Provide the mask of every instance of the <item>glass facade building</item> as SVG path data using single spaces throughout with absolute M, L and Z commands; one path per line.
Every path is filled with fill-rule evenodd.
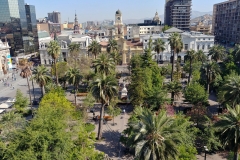
M 4 42 L 6 38 L 8 42 L 10 47 L 11 47 L 10 52 L 12 56 L 15 56 L 21 53 L 30 53 L 29 49 L 30 49 L 29 45 L 32 38 L 28 31 L 28 26 L 26 13 L 25 4 L 24 0 L 0 0 L 0 39 Z
M 38 39 L 38 35 L 37 24 L 36 15 L 35 6 L 26 4 L 25 6 L 26 12 L 27 24 L 28 34 L 30 38 L 29 41 L 29 50 L 32 52 L 36 51 L 36 49 L 37 51 L 39 46 Z

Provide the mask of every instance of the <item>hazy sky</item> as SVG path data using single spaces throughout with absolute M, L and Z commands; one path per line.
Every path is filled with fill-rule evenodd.
M 25 3 L 32 4 L 30 5 L 35 5 L 36 9 L 37 18 L 41 18 L 46 17 L 48 12 L 57 11 L 61 12 L 62 23 L 67 20 L 72 21 L 74 20 L 75 9 L 78 16 L 79 22 L 84 22 L 88 20 L 94 20 L 92 21 L 98 20 L 100 21 L 106 19 L 114 19 L 115 11 L 119 9 L 121 10 L 123 15 L 123 19 L 136 19 L 154 17 L 156 9 L 160 15 L 164 13 L 164 8 L 165 0 L 25 0 Z M 227 0 L 192 0 L 192 10 L 197 11 L 207 12 L 213 10 L 213 4 L 221 2 Z

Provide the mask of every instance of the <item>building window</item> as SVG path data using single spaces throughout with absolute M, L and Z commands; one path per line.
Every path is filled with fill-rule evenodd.
M 205 40 L 205 38 L 202 39 Z
M 185 45 L 184 49 L 187 50 L 188 50 L 188 44 L 185 44 Z
M 197 50 L 199 50 L 200 46 L 198 44 L 197 46 Z
M 206 49 L 205 48 L 205 45 L 202 45 L 202 50 Z
M 130 35 L 130 32 L 129 33 Z
M 201 40 L 199 37 L 198 40 Z
M 210 49 L 210 45 L 208 45 L 208 49 Z
M 147 40 L 144 41 L 147 42 Z
M 211 40 L 210 37 L 209 40 Z

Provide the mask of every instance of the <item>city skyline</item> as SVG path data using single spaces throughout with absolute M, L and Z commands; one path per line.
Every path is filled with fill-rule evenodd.
M 123 12 L 123 19 L 133 19 L 146 18 L 153 17 L 156 11 L 161 15 L 164 15 L 164 10 L 165 0 L 152 0 L 151 3 L 147 3 L 147 1 L 143 0 L 138 1 L 134 0 L 130 1 L 122 0 L 123 1 L 118 0 L 112 1 L 107 0 L 97 1 L 92 0 L 88 1 L 82 1 L 80 2 L 76 0 L 61 1 L 61 3 L 56 3 L 56 0 L 50 1 L 44 0 L 40 1 L 32 0 L 25 0 L 25 3 L 32 4 L 30 5 L 35 5 L 36 9 L 37 18 L 47 17 L 47 13 L 54 11 L 61 12 L 62 23 L 69 20 L 70 22 L 74 21 L 75 10 L 78 16 L 80 24 L 87 21 L 97 21 L 95 20 L 101 21 L 107 19 L 113 20 L 114 18 L 115 11 L 119 9 Z M 205 0 L 200 1 L 198 0 L 192 0 L 192 11 L 208 12 L 213 10 L 213 5 L 217 3 L 223 2 L 225 0 L 213 0 L 209 1 Z

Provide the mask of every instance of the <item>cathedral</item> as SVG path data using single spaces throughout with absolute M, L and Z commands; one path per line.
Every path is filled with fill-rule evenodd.
M 142 54 L 143 52 L 143 43 L 139 41 L 141 40 L 128 41 L 128 40 L 124 38 L 124 25 L 122 19 L 122 14 L 120 10 L 117 10 L 115 14 L 115 23 L 114 28 L 115 32 L 114 39 L 117 41 L 118 45 L 119 51 L 122 57 L 122 65 L 125 65 L 130 63 L 130 61 L 131 57 L 137 54 Z

